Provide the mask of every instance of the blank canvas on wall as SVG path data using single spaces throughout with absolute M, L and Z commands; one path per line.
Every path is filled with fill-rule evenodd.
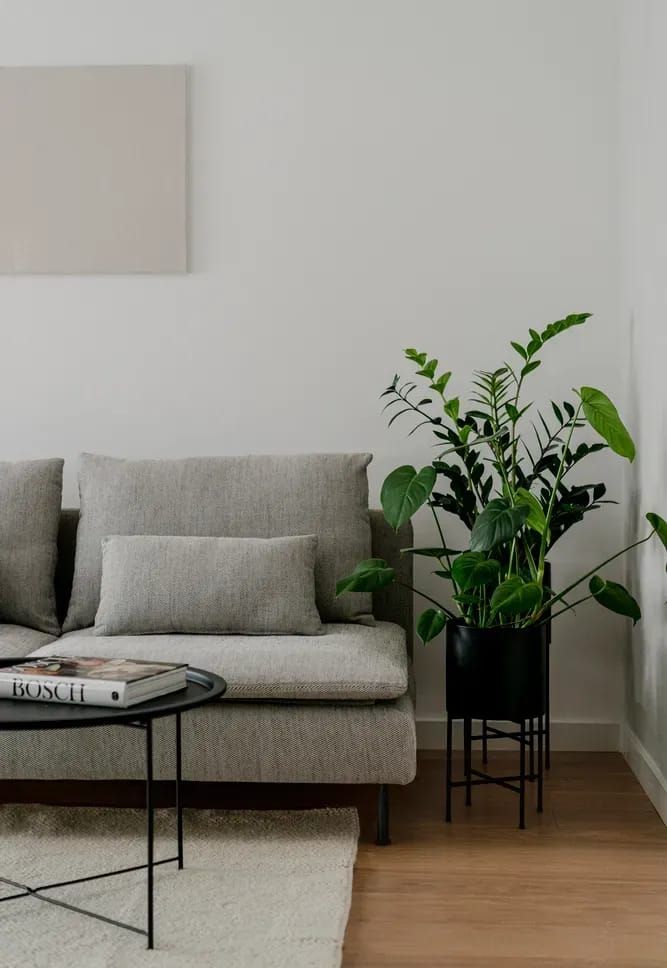
M 186 188 L 186 136 L 187 70 L 180 66 L 107 66 L 103 67 L 0 67 L 0 273 L 149 273 L 187 271 Z

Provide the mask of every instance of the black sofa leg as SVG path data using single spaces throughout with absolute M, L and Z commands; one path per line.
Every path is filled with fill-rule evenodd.
M 376 844 L 379 846 L 388 846 L 391 842 L 389 836 L 389 789 L 387 784 L 381 784 L 378 789 L 377 818 L 377 837 Z

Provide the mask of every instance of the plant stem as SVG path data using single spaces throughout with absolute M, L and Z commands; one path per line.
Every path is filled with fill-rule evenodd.
M 562 592 L 555 596 L 543 605 L 540 614 L 557 602 L 563 599 L 566 594 L 580 584 L 586 579 L 594 575 L 597 571 L 634 548 L 646 543 L 656 533 L 654 528 L 649 535 L 633 543 L 605 560 L 571 584 L 565 588 Z
M 401 581 L 396 581 L 397 584 L 409 590 L 430 602 L 452 619 L 456 619 L 458 617 L 448 609 L 434 599 L 410 585 Z
M 549 533 L 551 520 L 556 500 L 558 487 L 564 471 L 566 457 L 576 424 L 578 416 L 582 407 L 581 401 L 570 423 L 569 433 L 565 444 L 563 448 L 559 467 L 554 482 L 547 510 L 544 530 L 541 541 L 538 568 L 537 582 L 541 585 L 543 581 L 544 571 L 544 565 L 546 554 L 547 537 Z
M 590 594 L 579 599 L 570 605 L 549 616 L 537 625 L 540 626 L 546 624 L 553 619 L 566 612 L 573 609 L 578 605 L 595 597 L 591 594 Z

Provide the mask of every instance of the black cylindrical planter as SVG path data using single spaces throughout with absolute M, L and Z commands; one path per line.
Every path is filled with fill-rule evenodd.
M 506 628 L 477 629 L 452 622 L 447 627 L 446 658 L 446 698 L 448 715 L 452 718 L 470 718 L 482 720 L 510 720 L 516 722 L 544 715 L 546 694 L 545 687 L 547 637 L 545 625 L 522 629 Z

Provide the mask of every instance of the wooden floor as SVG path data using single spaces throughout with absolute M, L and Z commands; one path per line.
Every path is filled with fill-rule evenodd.
M 381 849 L 368 842 L 361 843 L 356 867 L 352 909 L 345 942 L 344 968 L 497 968 L 566 968 L 665 968 L 667 964 L 667 830 L 619 754 L 557 753 L 545 789 L 545 813 L 539 816 L 530 807 L 525 831 L 517 830 L 516 795 L 499 788 L 473 788 L 473 807 L 465 808 L 463 790 L 454 791 L 454 823 L 443 824 L 442 759 L 436 754 L 421 756 L 417 779 L 410 787 L 392 791 L 392 847 Z M 490 771 L 514 772 L 510 753 L 491 754 Z
M 391 847 L 374 846 L 376 788 L 233 784 L 185 784 L 187 805 L 238 808 L 302 808 L 353 803 L 360 812 L 362 835 L 355 872 L 352 905 L 344 949 L 344 968 L 667 968 L 667 830 L 619 754 L 556 753 L 545 787 L 545 813 L 537 815 L 531 803 L 527 812 L 528 830 L 517 830 L 517 795 L 500 788 L 473 788 L 473 807 L 465 808 L 463 790 L 454 791 L 454 823 L 445 825 L 442 754 L 421 754 L 416 782 L 391 791 Z M 65 803 L 142 804 L 145 789 L 141 783 L 0 783 L 0 799 Z M 516 754 L 491 753 L 489 771 L 516 773 Z M 173 784 L 159 786 L 158 802 L 167 802 L 173 796 Z

